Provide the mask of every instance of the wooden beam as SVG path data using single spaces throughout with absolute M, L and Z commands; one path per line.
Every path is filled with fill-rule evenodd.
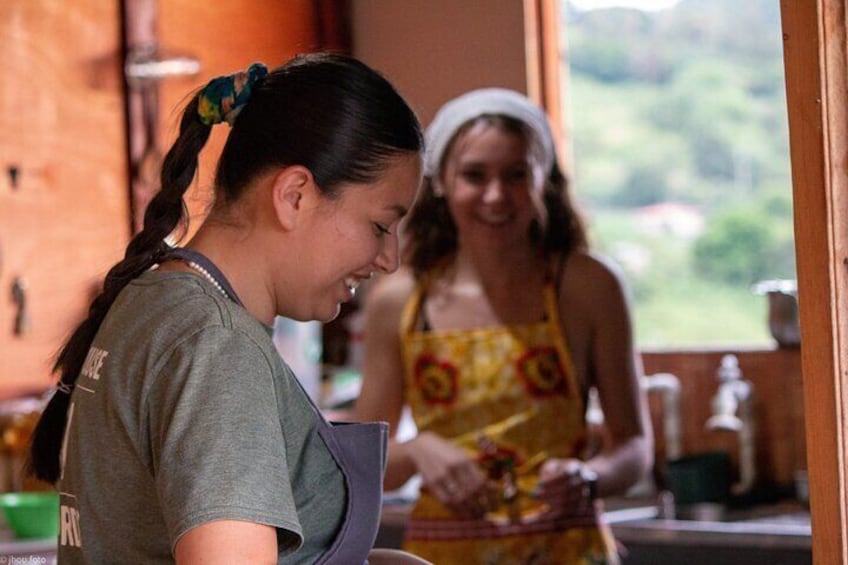
M 848 333 L 848 298 L 846 292 L 848 281 L 848 164 L 845 157 L 848 152 L 848 83 L 846 63 L 846 0 L 781 0 L 795 219 L 795 236 L 802 335 L 802 358 L 813 535 L 813 553 L 815 564 L 848 563 L 846 478 L 845 465 L 848 446 L 845 430 L 845 417 L 848 412 Z
M 568 177 L 572 171 L 572 156 L 571 141 L 567 133 L 569 126 L 563 100 L 563 94 L 567 89 L 567 61 L 563 60 L 565 42 L 562 36 L 559 0 L 524 0 L 525 36 L 525 46 L 527 77 L 527 90 L 529 98 L 545 109 L 549 117 L 557 149 L 560 165 Z

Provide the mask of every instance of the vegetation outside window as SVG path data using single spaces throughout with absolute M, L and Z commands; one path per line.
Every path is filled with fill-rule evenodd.
M 636 335 L 639 346 L 772 345 L 767 323 L 767 299 L 752 290 L 758 280 L 795 278 L 791 183 L 779 5 L 778 0 L 709 0 L 646 0 L 638 1 L 560 0 L 561 36 L 567 40 L 562 59 L 569 86 L 563 89 L 573 150 L 575 194 L 588 214 L 593 245 L 621 265 L 633 294 Z M 620 4 L 639 4 L 640 8 L 624 7 Z

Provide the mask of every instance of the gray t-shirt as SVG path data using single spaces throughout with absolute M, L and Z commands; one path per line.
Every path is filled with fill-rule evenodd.
M 223 519 L 252 521 L 277 527 L 281 563 L 311 563 L 331 543 L 343 519 L 346 497 L 343 475 L 318 434 L 315 410 L 272 344 L 271 331 L 203 279 L 188 273 L 150 271 L 128 285 L 114 302 L 93 343 L 74 390 L 63 452 L 59 553 L 60 563 L 173 563 L 173 544 L 188 530 L 206 522 Z

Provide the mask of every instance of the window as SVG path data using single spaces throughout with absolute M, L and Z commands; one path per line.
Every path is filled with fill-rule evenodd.
M 779 4 L 776 0 L 694 2 L 687 0 L 558 0 L 564 43 L 562 66 L 569 85 L 562 89 L 573 163 L 572 179 L 575 196 L 587 215 L 593 246 L 621 266 L 633 296 L 636 338 L 640 347 L 711 345 L 772 345 L 767 322 L 768 300 L 754 291 L 757 281 L 795 279 L 791 182 Z

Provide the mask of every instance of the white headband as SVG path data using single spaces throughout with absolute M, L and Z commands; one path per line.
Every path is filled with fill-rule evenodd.
M 546 176 L 553 166 L 555 153 L 552 133 L 545 113 L 525 96 L 515 91 L 502 88 L 485 88 L 469 92 L 446 103 L 437 113 L 426 132 L 426 152 L 424 162 L 424 174 L 432 178 L 437 172 L 445 150 L 459 128 L 468 122 L 483 115 L 503 115 L 520 121 L 527 125 L 536 137 L 533 141 L 539 147 L 540 164 Z

